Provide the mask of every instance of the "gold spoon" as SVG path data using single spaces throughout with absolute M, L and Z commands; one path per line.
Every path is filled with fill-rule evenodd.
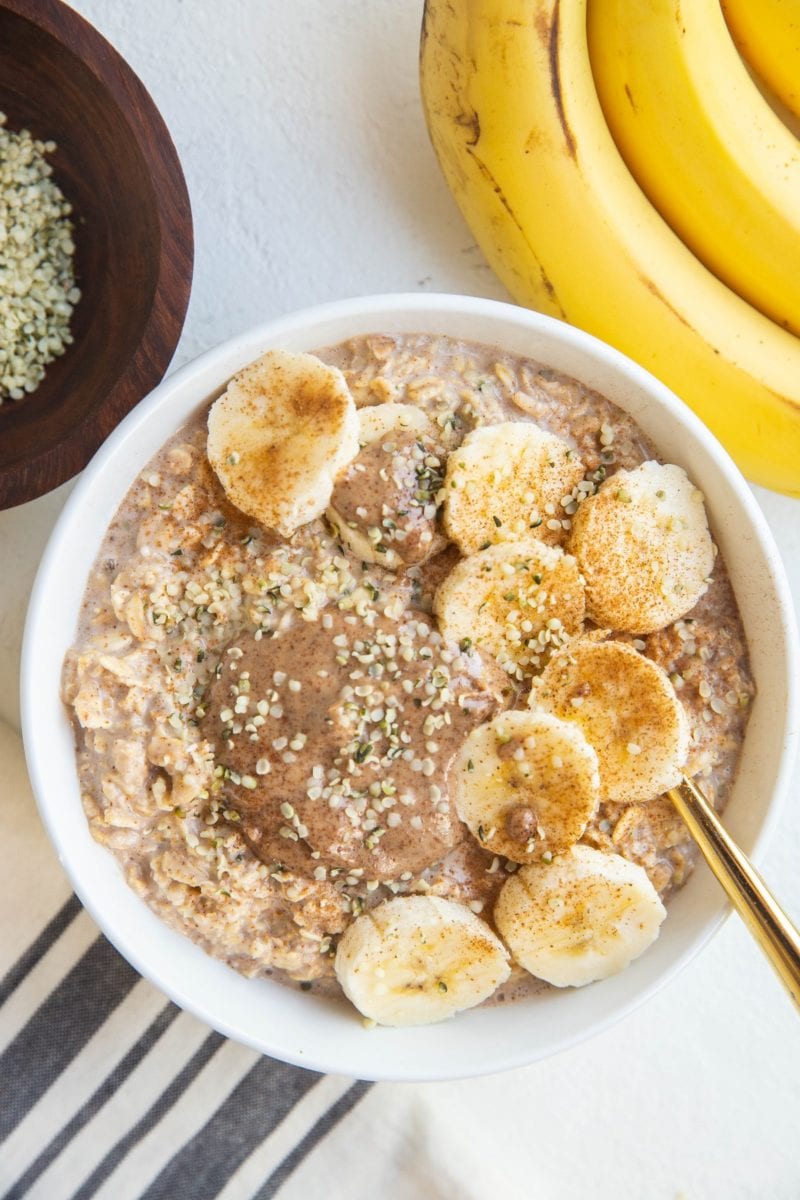
M 800 1010 L 800 933 L 776 901 L 745 855 L 728 834 L 702 792 L 691 780 L 684 776 L 681 783 L 667 793 L 728 897 L 778 974 L 796 1005 Z

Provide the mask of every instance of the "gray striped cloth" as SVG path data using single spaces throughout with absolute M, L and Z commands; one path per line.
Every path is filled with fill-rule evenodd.
M 28 784 L 19 736 L 0 722 L 4 848 L 0 890 L 0 1196 L 29 1200 L 251 1200 L 287 1196 L 301 1173 L 305 1196 L 353 1196 L 361 1193 L 332 1171 L 333 1157 L 341 1168 L 346 1147 L 364 1140 L 357 1107 L 370 1085 L 358 1080 L 322 1075 L 274 1061 L 221 1036 L 170 1002 L 135 971 L 103 937 L 75 897 L 41 827 Z

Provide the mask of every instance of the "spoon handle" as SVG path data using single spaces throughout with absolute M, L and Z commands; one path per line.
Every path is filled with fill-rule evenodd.
M 776 901 L 745 855 L 728 834 L 703 794 L 692 781 L 684 777 L 681 783 L 667 793 L 724 890 L 781 979 L 796 1005 L 800 1009 L 800 934 Z

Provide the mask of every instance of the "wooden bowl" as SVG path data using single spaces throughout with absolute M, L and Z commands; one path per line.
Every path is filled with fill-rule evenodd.
M 191 289 L 193 239 L 190 203 L 178 157 L 165 124 L 144 86 L 117 52 L 90 24 L 59 0 L 0 0 L 0 110 L 6 113 L 10 130 L 26 128 L 35 136 L 58 143 L 51 158 L 55 178 L 74 209 L 77 283 L 83 293 L 72 317 L 73 345 L 49 366 L 38 389 L 23 400 L 0 404 L 0 508 L 7 508 L 43 494 L 79 472 L 122 417 L 159 382 L 167 368 L 180 335 Z

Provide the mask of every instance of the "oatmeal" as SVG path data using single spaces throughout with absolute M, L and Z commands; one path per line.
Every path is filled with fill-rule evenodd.
M 176 434 L 141 474 L 111 523 L 87 588 L 80 629 L 64 668 L 64 696 L 74 716 L 83 804 L 94 836 L 117 856 L 130 884 L 163 919 L 245 975 L 270 974 L 337 992 L 373 952 L 360 937 L 360 914 L 374 914 L 383 939 L 411 938 L 401 910 L 383 905 L 410 896 L 437 900 L 414 917 L 436 931 L 481 940 L 496 999 L 545 986 L 517 964 L 540 959 L 520 950 L 508 976 L 492 916 L 504 883 L 518 872 L 544 895 L 549 870 L 563 872 L 569 854 L 583 874 L 622 860 L 613 886 L 633 888 L 657 932 L 661 899 L 683 884 L 696 859 L 690 837 L 666 798 L 604 791 L 602 772 L 574 712 L 544 718 L 528 706 L 537 681 L 579 638 L 615 639 L 655 664 L 680 710 L 670 764 L 694 776 L 719 810 L 731 788 L 754 690 L 736 601 L 719 555 L 708 579 L 698 572 L 699 601 L 668 625 L 648 632 L 597 624 L 586 608 L 572 521 L 619 471 L 632 472 L 658 455 L 630 417 L 600 395 L 546 367 L 479 345 L 443 338 L 375 335 L 317 352 L 321 361 L 341 372 L 360 416 L 358 439 L 333 477 L 320 514 L 281 537 L 247 514 L 248 499 L 231 504 L 208 457 L 206 411 Z M 543 764 L 565 778 L 573 752 L 582 783 L 579 820 L 567 796 L 556 804 Z M 499 814 L 498 854 L 475 807 L 479 782 Z M 224 451 L 227 472 L 245 471 L 248 449 L 231 431 Z M 615 730 L 634 771 L 648 733 Z M 653 517 L 665 538 L 694 519 L 688 508 Z M 439 998 L 454 998 L 456 987 L 440 971 L 432 985 Z M 487 758 L 471 767 L 462 750 L 472 738 Z M 507 808 L 498 807 L 499 787 L 516 788 Z M 521 732 L 504 736 L 503 713 L 515 720 Z M 513 422 L 502 454 L 491 446 Z M 536 460 L 540 465 L 530 482 L 519 475 Z M 525 724 L 536 717 L 538 750 Z

